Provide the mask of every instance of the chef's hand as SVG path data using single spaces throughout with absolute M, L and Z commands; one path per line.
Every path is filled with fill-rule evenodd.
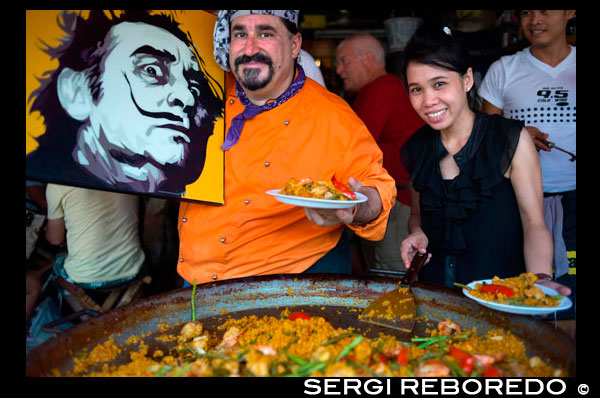
M 526 126 L 524 127 L 529 134 L 533 141 L 537 149 L 541 149 L 546 151 L 550 151 L 552 149 L 549 147 L 541 141 L 539 140 L 546 140 L 549 136 L 549 134 L 544 133 L 540 131 L 537 127 L 531 126 Z
M 419 228 L 418 230 L 412 233 L 405 238 L 402 242 L 400 248 L 401 257 L 405 265 L 406 269 L 410 268 L 410 264 L 417 253 L 426 253 L 426 249 L 428 245 L 428 239 L 422 230 Z M 431 257 L 431 253 L 429 253 L 425 263 L 426 264 L 428 263 Z
M 305 208 L 306 217 L 311 221 L 316 224 L 320 226 L 328 226 L 342 224 L 348 224 L 352 223 L 354 216 L 354 211 L 356 210 L 356 206 L 346 209 L 327 209 Z
M 381 212 L 382 206 L 380 197 L 378 192 L 375 188 L 369 187 L 363 187 L 359 181 L 350 176 L 349 183 L 354 191 L 362 193 L 368 197 L 368 201 L 346 209 L 327 209 L 305 208 L 305 212 L 308 219 L 319 226 L 327 226 L 343 224 L 363 225 L 378 217 Z
M 537 283 L 536 284 L 542 285 L 550 288 L 554 290 L 559 294 L 563 296 L 569 296 L 571 293 L 571 289 L 568 287 L 557 282 L 550 280 L 539 280 L 535 282 Z
M 319 226 L 328 226 L 342 224 L 351 224 L 357 211 L 357 206 L 352 206 L 354 207 L 343 209 L 327 209 L 305 208 L 305 212 L 308 219 Z M 362 187 L 362 184 L 358 181 L 351 177 L 349 182 L 355 192 L 359 191 Z

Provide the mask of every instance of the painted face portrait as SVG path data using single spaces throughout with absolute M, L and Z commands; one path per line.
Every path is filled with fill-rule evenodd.
M 200 69 L 193 53 L 186 45 L 162 29 L 142 24 L 123 23 L 114 27 L 109 34 L 107 53 L 100 82 L 103 94 L 96 105 L 90 103 L 87 121 L 90 128 L 98 132 L 100 141 L 108 152 L 112 152 L 114 156 L 131 158 L 135 162 L 135 157 L 143 157 L 160 165 L 171 164 L 183 164 L 189 153 L 189 146 L 197 120 L 196 113 L 206 112 L 199 103 L 200 91 L 198 80 Z M 81 87 L 82 92 L 87 88 Z M 69 109 L 69 104 L 64 108 Z
M 86 58 L 89 64 L 84 68 L 77 68 L 73 61 L 67 60 L 54 77 L 58 104 L 69 118 L 78 122 L 75 142 L 70 154 L 74 163 L 88 174 L 106 184 L 142 192 L 180 192 L 202 172 L 207 140 L 212 133 L 215 120 L 222 112 L 222 103 L 215 94 L 191 43 L 182 32 L 178 32 L 168 24 L 153 24 L 151 18 L 146 21 L 133 19 L 113 24 L 107 31 L 98 47 L 75 54 L 75 58 Z

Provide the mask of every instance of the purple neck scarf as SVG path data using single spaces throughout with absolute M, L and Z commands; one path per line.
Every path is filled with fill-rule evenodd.
M 274 108 L 280 105 L 295 95 L 303 86 L 306 80 L 304 71 L 300 65 L 297 65 L 298 69 L 298 74 L 296 78 L 285 92 L 274 101 L 267 103 L 262 106 L 256 106 L 250 102 L 242 88 L 237 81 L 235 82 L 236 90 L 236 94 L 238 98 L 245 107 L 245 110 L 241 113 L 233 118 L 231 125 L 227 132 L 225 140 L 222 149 L 227 150 L 237 143 L 240 137 L 245 121 L 255 116 L 260 113 Z

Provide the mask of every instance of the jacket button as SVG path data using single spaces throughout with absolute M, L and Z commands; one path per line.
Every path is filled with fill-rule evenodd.
M 270 162 L 266 161 L 268 162 L 265 162 L 265 167 L 269 167 L 270 166 Z

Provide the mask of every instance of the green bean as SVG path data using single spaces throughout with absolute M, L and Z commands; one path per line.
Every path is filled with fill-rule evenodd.
M 453 360 L 447 359 L 443 359 L 443 361 L 447 364 L 448 364 L 452 371 L 460 377 L 464 377 L 467 376 L 463 369 L 458 366 Z
M 356 346 L 363 340 L 363 336 L 362 335 L 358 335 L 349 345 L 342 350 L 334 362 L 338 361 L 346 355 Z
M 320 370 L 326 367 L 328 365 L 324 362 L 320 361 L 313 362 L 308 362 L 302 365 L 293 373 L 285 376 L 292 377 L 302 377 L 306 376 L 315 371 Z
M 422 344 L 417 347 L 419 348 L 423 348 L 441 341 L 448 339 L 463 339 L 468 337 L 467 333 L 457 336 L 440 336 L 424 338 L 414 338 L 410 340 L 413 342 L 423 342 Z
M 292 354 L 286 352 L 286 355 L 292 360 L 300 365 L 304 365 L 308 362 L 307 361 L 303 359 Z
M 162 377 L 166 375 L 167 373 L 173 369 L 173 367 L 168 365 L 164 365 L 166 366 L 162 366 L 155 374 L 156 377 Z
M 183 342 L 183 344 L 193 356 L 194 358 L 194 360 L 199 358 L 200 356 L 200 354 L 194 350 L 188 342 Z
M 448 338 L 448 336 L 441 336 L 443 337 L 438 337 L 430 339 L 430 340 L 423 343 L 418 346 L 418 348 L 423 348 L 441 341 L 444 340 Z
M 463 288 L 467 290 L 474 290 L 474 289 L 466 285 L 458 283 L 455 282 L 454 284 L 456 287 Z
M 322 346 L 325 346 L 331 344 L 340 340 L 346 337 L 355 336 L 358 334 L 354 333 L 350 333 L 352 332 L 348 333 L 343 333 L 328 340 L 322 343 Z
M 292 345 L 298 341 L 299 341 L 299 337 L 296 336 L 293 340 L 292 340 L 284 347 L 283 351 L 286 352 Z
M 192 321 L 194 321 L 196 320 L 195 307 L 195 301 L 196 283 L 196 279 L 194 279 L 193 286 L 191 302 L 192 314 Z

